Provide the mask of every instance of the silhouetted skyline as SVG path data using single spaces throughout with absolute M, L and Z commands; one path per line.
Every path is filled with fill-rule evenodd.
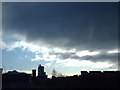
M 81 75 L 68 76 L 62 77 L 64 76 L 56 77 L 54 74 L 51 79 L 47 78 L 47 75 L 45 75 L 44 68 L 44 66 L 40 65 L 38 67 L 38 73 L 39 73 L 37 77 L 36 74 L 36 70 L 34 69 L 32 70 L 32 74 L 27 74 L 23 72 L 22 73 L 20 72 L 15 71 L 17 70 L 9 71 L 6 73 L 2 74 L 2 80 L 3 84 L 2 85 L 3 89 L 10 88 L 33 88 L 31 89 L 38 88 L 57 88 L 55 89 L 60 88 L 119 88 L 118 81 L 119 83 L 120 77 L 120 71 L 102 71 L 104 72 L 98 71 L 88 71 L 90 72 L 84 71 L 80 71 L 81 73 Z

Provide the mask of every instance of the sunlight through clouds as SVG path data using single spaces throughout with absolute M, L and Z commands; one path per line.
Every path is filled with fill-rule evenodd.
M 6 50 L 11 51 L 15 49 L 15 48 L 19 48 L 23 50 L 23 51 L 27 49 L 31 52 L 39 53 L 41 51 L 47 52 L 50 50 L 45 47 L 41 47 L 37 45 L 23 41 L 19 41 L 13 42 L 11 40 L 11 42 L 7 44 L 6 42 L 3 42 L 3 49 L 8 49 Z
M 75 52 L 77 50 L 73 49 L 67 50 L 59 48 L 53 48 L 53 51 L 57 53 L 66 53 L 71 52 Z
M 27 51 L 26 50 L 35 54 L 35 57 L 33 57 L 29 58 L 31 62 L 40 62 L 40 61 L 44 62 L 44 66 L 47 67 L 49 67 L 54 66 L 55 68 L 62 67 L 66 68 L 67 67 L 74 67 L 78 68 L 79 66 L 79 68 L 86 67 L 83 69 L 87 68 L 98 69 L 102 69 L 100 70 L 107 68 L 105 69 L 111 68 L 112 71 L 114 68 L 112 69 L 111 67 L 115 66 L 115 63 L 112 63 L 108 62 L 109 60 L 108 61 L 104 61 L 100 62 L 100 61 L 95 62 L 91 60 L 85 60 L 81 58 L 84 57 L 89 56 L 93 56 L 93 57 L 98 55 L 98 57 L 101 53 L 101 51 L 92 51 L 92 52 L 88 50 L 77 51 L 76 49 L 72 49 L 68 50 L 60 48 L 52 48 L 46 47 L 41 45 L 41 46 L 33 44 L 34 43 L 29 43 L 25 41 L 15 41 L 17 42 L 13 42 L 9 44 L 6 44 L 4 41 L 4 48 L 2 48 L 8 50 L 6 51 L 16 50 L 14 49 L 18 48 L 23 51 Z M 74 56 L 75 55 L 79 57 L 79 58 L 74 59 L 70 57 L 66 58 L 68 59 L 63 59 L 59 56 L 61 56 L 62 53 L 63 55 L 63 56 L 67 54 L 71 54 L 71 56 Z M 108 53 L 113 54 L 111 53 L 115 53 L 118 51 L 114 50 L 109 50 Z M 28 56 L 27 54 L 23 57 L 27 58 Z M 21 57 L 18 58 L 21 59 Z M 55 64 L 52 63 L 55 62 Z
M 49 55 L 49 53 L 45 52 L 47 53 L 45 53 L 41 55 L 36 55 L 34 59 L 30 60 L 33 61 L 38 61 L 42 60 L 47 61 L 55 61 L 56 59 L 56 55 Z
M 81 51 L 76 53 L 76 55 L 80 56 L 80 57 L 88 55 L 91 56 L 99 54 L 101 52 L 95 52 L 97 51 L 91 52 L 87 50 L 84 51 Z
M 36 61 L 43 60 L 43 58 L 38 55 L 35 55 L 35 58 L 30 61 Z
M 66 60 L 58 60 L 57 63 L 61 63 L 64 65 L 62 66 L 69 67 L 84 67 L 82 66 L 86 67 L 85 66 L 93 68 L 108 68 L 113 66 L 114 64 L 106 62 L 93 62 L 86 60 L 81 60 L 81 61 L 73 59 L 71 60 L 72 59 L 68 59 Z
M 119 53 L 120 51 L 117 50 L 119 49 L 116 49 L 108 51 L 108 53 Z

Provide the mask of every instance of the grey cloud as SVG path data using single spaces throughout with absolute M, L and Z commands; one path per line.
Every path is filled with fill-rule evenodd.
M 69 53 L 71 52 L 67 53 L 53 53 L 52 51 L 51 55 L 56 55 L 62 60 L 66 59 L 70 59 L 83 60 L 89 60 L 93 62 L 101 62 L 108 61 L 114 63 L 118 63 L 118 53 L 108 53 L 103 51 L 99 53 L 99 54 L 91 56 L 89 55 L 84 56 L 80 57 L 75 54 L 77 53 Z
M 19 33 L 21 35 L 25 35 L 27 39 L 28 42 L 36 42 L 39 44 L 40 40 L 41 41 L 45 43 L 54 47 L 66 48 L 67 49 L 75 48 L 78 50 L 83 50 L 88 49 L 86 50 L 112 49 L 117 48 L 117 43 L 118 39 L 117 34 L 117 3 L 89 3 L 61 3 L 44 3 L 40 2 L 42 3 L 3 3 L 3 26 L 4 34 L 8 33 L 9 34 Z
M 102 53 L 97 55 L 91 56 L 86 56 L 82 57 L 82 59 L 89 60 L 96 62 L 99 61 L 104 62 L 105 61 L 109 61 L 114 62 L 112 63 L 118 62 L 118 54 L 116 53 L 109 54 L 107 53 Z
M 59 54 L 59 58 L 63 59 L 67 59 L 71 58 L 75 56 L 75 53 L 61 53 L 63 54 Z
M 51 52 L 48 54 L 53 55 L 55 55 L 62 60 L 64 59 L 68 59 L 72 57 L 73 55 L 74 57 L 76 53 L 70 52 L 64 53 L 60 52 L 62 53 L 58 52 Z

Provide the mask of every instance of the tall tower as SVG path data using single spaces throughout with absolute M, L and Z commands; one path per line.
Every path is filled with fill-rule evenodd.
M 39 65 L 38 68 L 38 77 L 42 77 L 42 78 L 46 77 L 46 73 L 44 71 L 44 66 Z

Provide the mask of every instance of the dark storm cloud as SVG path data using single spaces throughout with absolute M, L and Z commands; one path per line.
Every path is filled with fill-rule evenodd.
M 70 49 L 70 48 L 94 50 L 105 49 L 112 49 L 117 48 L 117 3 L 82 3 L 84 2 L 76 3 L 44 3 L 40 2 L 42 3 L 3 3 L 3 27 L 4 33 L 18 33 L 26 36 L 28 42 L 29 41 L 34 42 L 38 42 L 42 41 L 46 43 L 55 47 L 62 47 Z
M 115 63 L 116 62 L 117 64 L 118 60 L 118 54 L 116 53 L 100 53 L 100 54 L 93 56 L 86 56 L 82 57 L 82 59 L 89 60 L 96 62 L 98 61 L 102 62 L 106 61 L 110 61 Z

